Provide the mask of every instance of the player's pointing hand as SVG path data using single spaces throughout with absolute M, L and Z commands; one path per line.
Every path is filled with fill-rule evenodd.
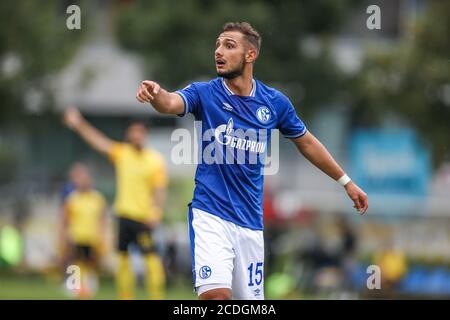
M 160 89 L 160 85 L 153 81 L 146 80 L 142 81 L 138 89 L 136 96 L 137 100 L 142 103 L 146 102 L 150 102 L 154 100 Z

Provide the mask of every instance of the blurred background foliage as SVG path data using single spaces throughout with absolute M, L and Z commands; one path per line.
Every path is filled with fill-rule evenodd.
M 371 47 L 368 51 L 361 70 L 358 74 L 349 81 L 353 101 L 351 105 L 354 109 L 355 121 L 362 126 L 378 124 L 386 114 L 393 114 L 403 121 L 417 129 L 424 141 L 425 145 L 432 147 L 435 166 L 450 158 L 449 142 L 450 132 L 450 63 L 449 57 L 450 49 L 450 1 L 429 1 L 424 15 L 418 19 L 417 24 L 409 25 L 413 32 L 414 36 L 405 38 L 393 49 L 387 50 L 377 47 Z
M 83 29 L 67 32 L 66 24 L 68 1 L 60 1 L 56 0 L 42 1 L 23 0 L 25 1 L 14 1 L 14 5 L 6 1 L 0 2 L 0 56 L 1 60 L 0 85 L 0 99 L 2 103 L 0 110 L 0 125 L 15 124 L 27 104 L 32 108 L 41 108 L 48 109 L 52 107 L 53 95 L 48 78 L 58 70 L 68 63 L 82 41 Z M 80 5 L 83 1 L 69 1 Z
M 54 98 L 55 93 L 50 80 L 52 76 L 70 62 L 82 42 L 85 33 L 84 29 L 67 32 L 66 21 L 67 17 L 66 10 L 69 4 L 85 4 L 85 1 L 64 1 L 52 0 L 40 2 L 40 1 L 26 0 L 22 1 L 14 1 L 14 5 L 4 1 L 0 3 L 0 100 L 2 104 L 0 111 L 0 133 L 3 133 L 10 138 L 0 141 L 0 180 L 0 185 L 10 182 L 16 178 L 17 168 L 19 161 L 19 151 L 15 145 L 14 138 L 6 133 L 8 131 L 21 132 L 34 132 L 43 128 L 23 121 L 26 114 L 35 113 L 52 113 L 55 105 Z M 89 26 L 87 13 L 83 18 L 84 25 Z

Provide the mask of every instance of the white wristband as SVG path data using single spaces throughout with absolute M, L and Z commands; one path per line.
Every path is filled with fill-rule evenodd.
M 351 180 L 347 174 L 344 174 L 342 177 L 337 180 L 337 181 L 340 185 L 344 186 L 351 181 Z

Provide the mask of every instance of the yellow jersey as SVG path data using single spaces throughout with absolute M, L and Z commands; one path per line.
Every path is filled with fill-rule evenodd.
M 153 193 L 156 188 L 165 188 L 168 182 L 165 161 L 162 155 L 153 149 L 147 148 L 142 150 L 138 150 L 128 143 L 114 143 L 109 151 L 109 157 L 114 165 L 116 174 L 116 193 L 114 207 L 117 215 L 125 218 L 144 223 L 156 215 L 158 210 L 154 205 Z
M 96 190 L 89 190 L 85 192 L 75 191 L 70 194 L 66 200 L 65 205 L 67 217 L 68 235 L 71 241 L 78 245 L 86 245 L 93 246 L 97 245 L 100 238 L 100 228 L 101 218 L 106 208 L 106 202 L 103 196 Z
M 391 250 L 386 250 L 388 251 L 376 254 L 375 259 L 375 263 L 381 268 L 383 277 L 388 280 L 395 281 L 400 280 L 404 276 L 407 271 L 407 262 L 406 257 L 401 251 Z

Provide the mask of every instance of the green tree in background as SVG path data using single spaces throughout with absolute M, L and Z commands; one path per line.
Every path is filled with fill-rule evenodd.
M 419 16 L 416 22 L 410 25 L 411 37 L 404 37 L 395 50 L 374 49 L 369 50 L 362 69 L 351 83 L 355 112 L 357 116 L 357 122 L 364 126 L 376 124 L 388 114 L 396 116 L 419 131 L 425 145 L 431 148 L 433 152 L 434 165 L 438 165 L 445 160 L 450 160 L 449 140 L 450 136 L 450 1 L 433 0 L 427 2 L 423 15 Z
M 80 42 L 83 28 L 79 30 L 68 30 L 66 26 L 66 7 L 72 3 L 55 0 L 43 1 L 22 0 L 18 1 L 0 1 L 0 100 L 2 104 L 0 111 L 0 124 L 14 123 L 13 119 L 22 113 L 27 99 L 38 107 L 46 109 L 50 108 L 52 103 L 52 94 L 48 78 L 67 63 Z M 80 1 L 73 1 L 74 5 Z
M 285 1 L 248 1 L 166 0 L 164 1 L 123 1 L 126 5 L 118 6 L 118 21 L 117 34 L 121 45 L 142 55 L 146 61 L 148 74 L 163 85 L 172 90 L 184 85 L 190 81 L 208 79 L 215 76 L 214 61 L 214 44 L 223 24 L 228 21 L 248 21 L 263 35 L 263 44 L 260 56 L 256 64 L 256 78 L 272 84 L 286 92 L 302 114 L 336 99 L 343 79 L 331 59 L 327 44 L 332 35 L 338 31 L 348 12 L 349 6 L 355 1 L 301 1 L 297 0 Z M 299 47 L 302 37 L 313 35 L 326 47 L 318 56 L 313 57 L 303 54 Z
M 82 13 L 82 30 L 67 30 L 66 21 L 69 15 L 65 11 L 70 4 L 77 4 L 81 6 L 80 1 L 65 1 L 53 0 L 45 1 L 22 0 L 18 1 L 0 1 L 0 99 L 1 103 L 0 112 L 0 169 L 0 186 L 17 180 L 18 173 L 24 158 L 23 149 L 16 135 L 24 132 L 31 133 L 42 130 L 45 118 L 40 117 L 38 121 L 27 121 L 25 107 L 29 107 L 33 111 L 41 112 L 51 111 L 54 104 L 53 99 L 54 92 L 51 86 L 50 78 L 67 63 L 75 52 L 81 41 L 84 31 L 87 27 L 87 11 Z M 34 126 L 35 123 L 42 126 Z

